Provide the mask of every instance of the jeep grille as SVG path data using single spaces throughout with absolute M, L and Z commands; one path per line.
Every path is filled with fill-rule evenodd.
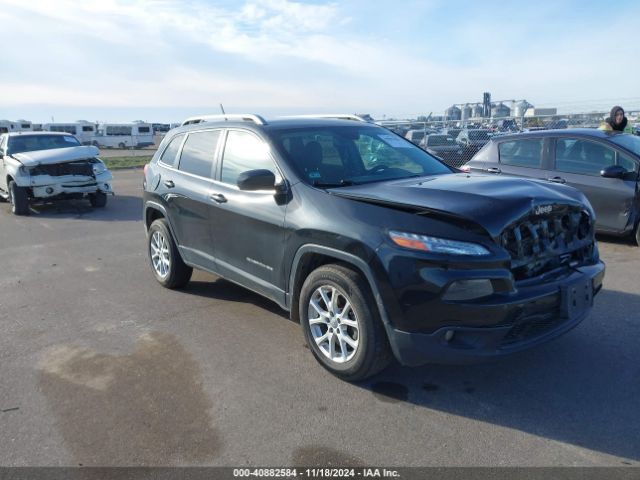
M 511 268 L 516 280 L 531 278 L 564 265 L 576 266 L 592 258 L 594 246 L 594 228 L 593 221 L 586 211 L 567 206 L 563 207 L 554 206 L 552 211 L 543 215 L 528 215 L 504 230 L 500 238 L 500 243 L 509 253 L 512 259 Z

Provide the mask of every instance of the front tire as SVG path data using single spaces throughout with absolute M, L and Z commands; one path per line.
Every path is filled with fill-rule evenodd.
M 125 149 L 126 147 L 125 143 L 122 142 L 118 144 L 118 147 L 121 149 Z
M 29 203 L 28 192 L 26 188 L 20 187 L 13 180 L 9 182 L 9 200 L 11 204 L 12 213 L 16 215 L 29 215 Z
M 107 197 L 106 193 L 99 191 L 96 192 L 88 195 L 90 203 L 94 208 L 103 208 L 106 206 L 107 202 Z
M 637 224 L 632 238 L 635 242 L 636 247 L 637 246 L 640 246 L 640 220 Z
M 387 337 L 374 300 L 367 284 L 360 274 L 342 265 L 332 264 L 320 267 L 312 272 L 305 281 L 300 292 L 299 314 L 304 335 L 309 348 L 322 366 L 335 375 L 347 381 L 361 381 L 383 370 L 391 362 L 391 353 Z
M 180 288 L 186 285 L 189 281 L 191 277 L 193 269 L 185 264 L 180 255 L 177 247 L 168 227 L 167 221 L 162 218 L 154 221 L 149 228 L 148 237 L 148 254 L 152 270 L 157 281 L 166 288 L 173 289 Z

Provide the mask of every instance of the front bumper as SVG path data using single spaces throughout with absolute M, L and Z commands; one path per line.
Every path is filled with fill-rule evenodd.
M 520 289 L 518 294 L 504 296 L 502 300 L 459 306 L 460 317 L 430 333 L 404 331 L 387 324 L 387 332 L 394 355 L 402 365 L 415 366 L 428 363 L 455 364 L 471 363 L 502 356 L 533 347 L 565 333 L 586 318 L 593 306 L 593 297 L 601 290 L 605 269 L 604 264 L 599 262 L 593 265 L 579 267 L 570 274 L 554 282 L 547 282 L 542 286 L 531 286 Z M 478 318 L 485 319 L 487 326 L 479 326 Z M 471 312 L 477 318 L 466 318 Z
M 108 170 L 99 174 L 94 177 L 73 175 L 57 176 L 43 175 L 31 176 L 30 181 L 30 185 L 33 199 L 41 199 L 53 198 L 67 195 L 83 195 L 92 193 L 101 192 L 112 194 L 113 190 L 111 185 L 112 175 Z

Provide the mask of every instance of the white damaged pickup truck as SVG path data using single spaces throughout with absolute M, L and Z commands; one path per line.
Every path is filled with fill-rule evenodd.
M 0 196 L 11 203 L 13 213 L 17 215 L 29 215 L 29 203 L 87 197 L 93 207 L 105 207 L 108 194 L 113 194 L 111 185 L 112 175 L 104 163 L 97 157 L 99 150 L 93 146 L 83 146 L 73 135 L 53 132 L 15 132 L 0 135 Z

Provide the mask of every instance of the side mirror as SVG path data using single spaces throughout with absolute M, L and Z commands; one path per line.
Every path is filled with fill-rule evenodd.
M 239 189 L 245 191 L 268 190 L 275 190 L 275 174 L 269 170 L 263 169 L 256 169 L 243 172 L 239 176 L 237 182 Z
M 605 178 L 623 178 L 627 170 L 623 167 L 619 165 L 614 165 L 607 167 L 600 172 L 601 176 Z

